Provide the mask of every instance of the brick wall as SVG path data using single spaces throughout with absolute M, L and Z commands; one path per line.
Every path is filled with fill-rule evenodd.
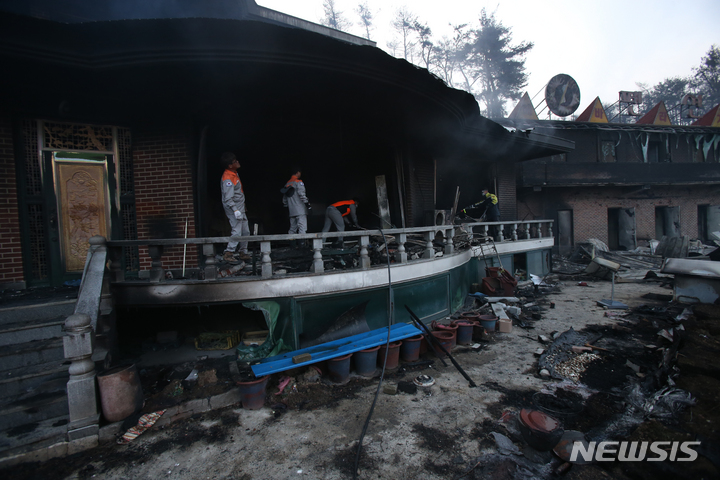
M 186 218 L 188 222 L 188 238 L 195 238 L 195 217 L 193 199 L 191 150 L 190 134 L 185 132 L 174 133 L 133 131 L 133 156 L 138 239 L 163 238 L 183 238 Z M 183 264 L 183 246 L 165 247 L 162 259 L 163 267 L 167 269 L 181 269 Z M 198 267 L 197 247 L 187 246 L 186 268 Z M 149 269 L 152 263 L 145 246 L 139 249 L 141 270 Z
M 17 193 L 17 185 L 13 144 L 12 126 L 9 116 L 0 112 L 0 224 L 0 257 L 2 261 L 0 268 L 0 286 L 24 282 L 20 233 L 19 215 Z
M 602 188 L 584 188 L 544 189 L 540 192 L 527 193 L 520 204 L 520 218 L 526 213 L 531 218 L 530 211 L 542 207 L 542 217 L 547 218 L 557 218 L 557 210 L 568 209 L 573 211 L 574 239 L 576 243 L 585 241 L 590 238 L 596 238 L 608 244 L 608 208 L 634 208 L 635 214 L 636 237 L 639 245 L 646 245 L 647 240 L 656 238 L 655 227 L 655 208 L 664 206 L 679 207 L 680 225 L 680 233 L 693 239 L 698 237 L 698 205 L 720 205 L 720 196 L 717 187 L 696 185 L 691 187 L 663 187 L 646 190 L 614 187 Z

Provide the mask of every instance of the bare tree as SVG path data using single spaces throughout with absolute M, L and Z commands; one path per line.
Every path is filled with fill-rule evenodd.
M 412 29 L 418 37 L 418 43 L 420 50 L 421 59 L 426 69 L 430 70 L 433 58 L 433 49 L 434 45 L 431 39 L 432 33 L 430 28 L 416 19 L 412 27 Z
M 460 64 L 462 48 L 467 38 L 466 28 L 467 24 L 460 25 L 451 25 L 454 31 L 453 38 L 443 37 L 433 51 L 433 62 L 434 72 L 445 81 L 448 86 L 455 87 L 457 82 L 456 79 L 456 73 L 461 73 L 462 64 Z M 467 84 L 467 76 L 463 76 L 464 84 Z
M 367 1 L 358 5 L 355 10 L 360 19 L 360 26 L 364 29 L 365 33 L 364 37 L 370 40 L 370 33 L 374 28 L 373 24 L 373 20 L 374 16 L 368 5 Z
M 402 7 L 397 11 L 394 19 L 391 24 L 400 37 L 400 43 L 402 47 L 402 57 L 411 62 L 413 58 L 413 51 L 415 44 L 413 41 L 413 28 L 418 19 L 415 15 L 408 11 L 406 7 Z
M 335 0 L 323 0 L 324 17 L 321 21 L 321 24 L 337 30 L 346 30 L 351 23 L 345 19 L 342 12 L 335 6 Z
M 397 54 L 399 46 L 398 42 L 395 40 L 391 40 L 393 41 L 389 41 L 385 44 L 389 52 L 393 57 L 397 57 Z

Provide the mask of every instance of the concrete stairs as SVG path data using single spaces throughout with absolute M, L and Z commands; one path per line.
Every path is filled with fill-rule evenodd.
M 67 317 L 73 313 L 76 299 L 46 299 L 17 305 L 0 305 L 0 459 L 52 445 L 66 440 L 68 417 L 67 387 L 69 362 L 65 361 L 63 347 L 63 325 Z

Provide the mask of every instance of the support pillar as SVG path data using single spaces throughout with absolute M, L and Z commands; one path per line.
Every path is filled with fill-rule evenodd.
M 407 241 L 407 234 L 403 233 L 397 235 L 398 248 L 396 254 L 396 261 L 399 263 L 408 263 L 408 258 L 407 253 L 405 248 L 405 244 Z
M 272 277 L 273 272 L 270 254 L 271 252 L 271 242 L 267 241 L 260 242 L 260 250 L 262 254 L 261 265 L 261 278 L 268 278 Z
M 324 264 L 321 251 L 323 247 L 323 239 L 322 238 L 318 239 L 312 239 L 313 258 L 313 262 L 311 266 L 311 272 L 316 273 L 322 273 L 324 270 Z
M 66 320 L 64 326 L 66 333 L 63 338 L 64 354 L 66 359 L 70 360 L 69 372 L 70 376 L 67 386 L 67 391 L 69 412 L 68 439 L 70 443 L 69 448 L 75 451 L 79 451 L 96 446 L 98 442 L 99 424 L 99 414 L 97 400 L 95 364 L 92 359 L 94 344 L 94 333 L 91 326 L 91 317 L 86 314 L 72 314 Z
M 203 244 L 202 249 L 203 255 L 205 259 L 204 276 L 205 280 L 215 280 L 217 277 L 217 270 L 214 245 L 212 244 Z

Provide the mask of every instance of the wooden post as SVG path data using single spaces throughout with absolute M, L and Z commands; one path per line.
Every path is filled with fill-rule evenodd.
M 513 223 L 512 226 L 512 239 L 513 241 L 517 241 L 518 239 L 518 232 L 517 234 L 518 225 L 517 223 Z
M 503 242 L 504 240 L 504 224 L 501 224 L 496 226 L 497 231 L 498 235 L 498 239 L 496 239 L 500 242 Z

